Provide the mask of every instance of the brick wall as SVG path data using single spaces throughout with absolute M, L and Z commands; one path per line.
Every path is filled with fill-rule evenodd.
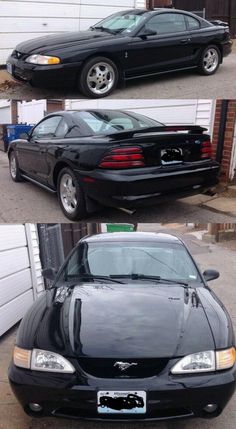
M 168 7 L 172 5 L 172 0 L 147 0 L 147 8 L 160 7 Z
M 18 115 L 17 104 L 17 100 L 12 100 L 11 103 L 11 114 L 12 122 L 13 124 L 17 124 L 18 122 Z
M 230 100 L 228 107 L 227 122 L 225 136 L 223 154 L 221 172 L 221 182 L 227 182 L 229 178 L 230 166 L 232 151 L 234 135 L 234 131 L 236 118 L 236 100 Z M 217 100 L 216 105 L 215 121 L 214 125 L 213 138 L 213 151 L 215 157 L 218 141 L 219 130 L 221 117 L 222 105 L 222 100 Z

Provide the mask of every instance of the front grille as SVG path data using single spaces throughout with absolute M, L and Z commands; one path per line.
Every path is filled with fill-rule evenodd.
M 100 378 L 140 378 L 151 377 L 159 374 L 166 366 L 168 362 L 168 359 L 135 359 L 130 360 L 124 359 L 97 358 L 96 358 L 80 358 L 78 362 L 82 370 L 91 375 Z M 126 369 L 122 371 L 120 365 L 115 363 L 120 362 L 132 364 L 133 363 L 138 365 L 133 365 Z

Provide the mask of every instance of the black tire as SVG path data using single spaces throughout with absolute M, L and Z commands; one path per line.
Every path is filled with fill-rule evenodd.
M 57 193 L 60 206 L 63 212 L 68 219 L 73 221 L 81 219 L 86 217 L 87 213 L 85 199 L 83 190 L 78 180 L 75 175 L 71 169 L 66 167 L 61 170 L 58 176 L 57 183 Z M 70 176 L 71 178 L 74 189 L 75 187 L 75 194 L 76 202 L 70 210 L 66 208 L 67 204 L 65 198 L 63 200 L 62 192 L 61 187 L 62 189 L 62 181 Z
M 218 47 L 214 45 L 210 45 L 203 50 L 199 63 L 198 69 L 199 73 L 203 75 L 208 76 L 215 74 L 219 67 L 221 62 L 222 55 Z M 208 52 L 214 52 L 217 57 L 217 64 L 211 68 L 208 69 L 205 62 L 206 60 L 206 56 Z
M 11 177 L 14 182 L 20 182 L 23 180 L 19 169 L 19 166 L 17 158 L 15 152 L 12 150 L 9 155 L 9 169 Z
M 79 90 L 86 96 L 90 98 L 102 98 L 108 96 L 116 87 L 119 79 L 119 75 L 117 67 L 114 62 L 109 59 L 105 57 L 94 57 L 86 62 L 83 68 L 79 77 Z M 94 66 L 100 63 L 106 65 L 111 72 L 108 75 L 112 81 L 111 83 L 107 85 L 107 89 L 105 88 L 101 88 L 100 93 L 94 92 L 96 90 L 92 90 L 87 81 L 89 73 Z M 101 76 L 96 79 L 101 79 L 100 83 L 105 82 L 105 76 L 102 76 L 102 72 L 103 67 L 101 67 Z

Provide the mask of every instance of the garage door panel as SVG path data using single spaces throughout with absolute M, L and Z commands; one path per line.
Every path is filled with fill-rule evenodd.
M 30 266 L 27 248 L 23 248 L 15 249 L 0 253 L 0 279 L 1 279 L 19 271 L 23 270 L 29 267 Z
M 0 307 L 4 305 L 18 296 L 24 293 L 28 290 L 32 288 L 32 283 L 30 270 L 29 268 L 27 269 L 22 271 L 15 274 L 13 274 L 4 278 L 5 279 L 0 279 Z
M 23 294 L 17 297 L 16 298 L 5 305 L 1 307 L 0 316 L 0 337 L 4 333 L 20 320 L 21 320 L 23 316 L 26 312 L 33 302 L 33 293 L 31 289 Z

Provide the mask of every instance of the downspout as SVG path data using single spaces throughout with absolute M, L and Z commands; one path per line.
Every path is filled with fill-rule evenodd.
M 229 100 L 222 100 L 222 105 L 221 114 L 219 131 L 217 147 L 216 154 L 216 161 L 220 163 L 221 164 L 223 156 L 224 144 L 226 129 Z

